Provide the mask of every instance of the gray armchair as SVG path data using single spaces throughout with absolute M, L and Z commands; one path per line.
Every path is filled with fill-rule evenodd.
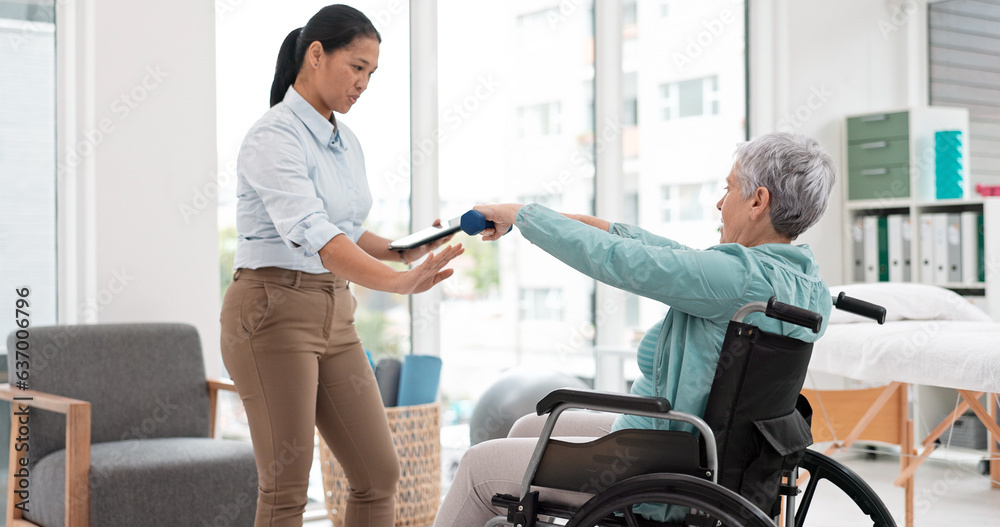
M 199 336 L 193 326 L 180 324 L 110 324 L 29 328 L 28 351 L 28 391 L 16 387 L 18 364 L 16 335 L 8 337 L 10 384 L 0 386 L 0 398 L 14 402 L 12 429 L 6 522 L 8 526 L 24 525 L 82 527 L 211 525 L 252 526 L 256 507 L 257 475 L 250 442 L 212 439 L 217 390 L 233 388 L 228 381 L 206 381 Z M 18 450 L 19 409 L 28 404 L 27 450 Z M 26 484 L 15 476 L 22 462 L 26 464 Z M 27 490 L 28 501 L 23 511 L 14 506 L 25 499 L 17 490 Z

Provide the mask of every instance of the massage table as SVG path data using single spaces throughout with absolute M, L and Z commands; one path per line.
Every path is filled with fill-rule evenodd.
M 1000 389 L 1000 325 L 963 301 L 965 305 L 944 293 L 927 289 L 934 286 L 867 285 L 833 288 L 878 304 L 885 304 L 891 316 L 894 307 L 903 312 L 883 325 L 862 322 L 858 319 L 838 320 L 832 316 L 824 336 L 815 344 L 809 371 L 827 373 L 882 386 L 857 390 L 802 390 L 813 406 L 813 435 L 816 442 L 832 441 L 827 453 L 849 448 L 857 440 L 879 441 L 901 445 L 901 471 L 894 484 L 905 488 L 906 526 L 913 525 L 913 477 L 916 470 L 937 447 L 936 441 L 970 408 L 989 431 L 990 470 L 994 477 L 991 487 L 1000 488 L 996 476 L 1000 474 L 1000 426 L 996 423 Z M 914 425 L 910 416 L 909 389 L 911 385 L 934 386 L 956 389 L 961 401 L 954 410 L 931 430 L 921 442 L 919 451 L 914 448 Z M 905 304 L 909 295 L 912 302 L 939 302 L 930 313 L 914 313 Z M 887 290 L 904 293 L 883 300 L 878 293 Z M 985 407 L 979 401 L 985 394 L 987 402 Z

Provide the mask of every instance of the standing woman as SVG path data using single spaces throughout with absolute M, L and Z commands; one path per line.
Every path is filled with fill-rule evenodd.
M 226 293 L 221 314 L 223 359 L 245 406 L 254 447 L 259 481 L 255 527 L 301 527 L 313 450 L 313 431 L 316 426 L 345 471 L 351 490 L 344 519 L 347 526 L 384 527 L 394 524 L 394 497 L 400 469 L 379 392 L 354 324 L 355 300 L 347 284 L 354 282 L 372 289 L 405 294 L 424 292 L 453 273 L 443 266 L 463 252 L 461 245 L 446 247 L 409 271 L 397 271 L 378 260 L 410 262 L 425 256 L 436 244 L 399 252 L 389 251 L 388 240 L 361 227 L 372 205 L 361 147 L 356 137 L 332 112 L 347 113 L 366 88 L 378 62 L 380 35 L 367 17 L 352 7 L 334 5 L 323 8 L 302 28 L 292 31 L 281 45 L 271 92 L 271 109 L 249 130 L 238 155 L 238 241 L 233 282 Z

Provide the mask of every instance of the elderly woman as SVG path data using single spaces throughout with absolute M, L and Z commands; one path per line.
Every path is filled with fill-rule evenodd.
M 475 207 L 496 225 L 483 232 L 483 240 L 496 240 L 514 224 L 526 239 L 580 272 L 615 287 L 659 301 L 671 307 L 664 318 L 646 332 L 638 348 L 638 364 L 642 375 L 633 385 L 632 394 L 668 398 L 676 410 L 703 416 L 728 321 L 740 306 L 751 301 L 765 301 L 770 297 L 823 314 L 824 323 L 831 312 L 831 299 L 809 246 L 790 243 L 819 220 L 827 207 L 835 176 L 834 162 L 815 140 L 799 135 L 775 133 L 739 145 L 724 193 L 717 205 L 722 214 L 721 243 L 706 250 L 693 249 L 635 227 L 581 215 L 562 215 L 538 205 L 501 204 Z M 495 492 L 517 494 L 535 439 L 540 426 L 538 418 L 518 421 L 508 438 L 481 443 L 466 452 L 434 525 L 438 527 L 479 527 L 501 512 L 489 503 Z M 690 425 L 636 416 L 571 412 L 561 417 L 554 435 L 596 437 L 621 428 L 684 429 Z M 766 330 L 811 342 L 820 336 L 803 328 L 755 314 L 745 320 Z M 571 493 L 542 489 L 542 499 L 578 505 L 587 497 Z

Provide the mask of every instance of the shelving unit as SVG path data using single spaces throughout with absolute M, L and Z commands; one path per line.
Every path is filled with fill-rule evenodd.
M 848 117 L 844 136 L 847 173 L 843 204 L 847 229 L 843 245 L 845 283 L 872 282 L 859 273 L 857 251 L 859 219 L 867 216 L 884 217 L 895 214 L 909 215 L 909 251 L 902 256 L 910 260 L 910 282 L 932 283 L 958 292 L 995 318 L 1000 318 L 1000 285 L 997 278 L 997 269 L 1000 265 L 1000 227 L 988 228 L 1000 224 L 1000 197 L 980 197 L 971 187 L 968 166 L 963 166 L 964 197 L 957 199 L 935 199 L 935 185 L 934 132 L 944 130 L 960 130 L 963 138 L 963 160 L 968 160 L 968 111 L 961 108 L 927 107 Z M 922 265 L 921 220 L 929 214 L 973 212 L 983 215 L 984 241 L 985 281 L 964 278 L 960 281 L 927 280 Z

